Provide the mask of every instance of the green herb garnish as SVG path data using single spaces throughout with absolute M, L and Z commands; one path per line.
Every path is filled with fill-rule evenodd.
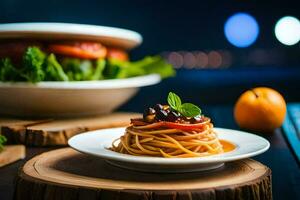
M 4 146 L 4 144 L 7 140 L 6 137 L 0 134 L 0 151 L 3 150 Z
M 182 105 L 182 102 L 179 96 L 172 92 L 169 92 L 167 101 L 168 101 L 169 106 L 173 109 L 177 111 L 183 115 L 183 116 L 188 117 L 195 117 L 201 114 L 201 109 L 197 106 L 191 103 L 183 103 Z

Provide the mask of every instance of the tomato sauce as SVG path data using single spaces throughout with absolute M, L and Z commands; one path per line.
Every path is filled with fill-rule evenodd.
M 220 142 L 223 147 L 224 153 L 232 151 L 236 148 L 236 147 L 237 146 L 232 143 L 228 141 L 224 140 L 220 140 Z

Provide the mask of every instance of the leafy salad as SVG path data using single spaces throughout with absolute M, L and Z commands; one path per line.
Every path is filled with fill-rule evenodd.
M 1 55 L 0 64 L 0 81 L 5 82 L 30 82 L 34 83 L 44 81 L 82 81 L 95 80 L 114 79 L 125 78 L 149 74 L 155 73 L 159 74 L 163 79 L 174 75 L 175 73 L 173 67 L 169 64 L 160 56 L 149 56 L 137 61 L 129 61 L 125 54 L 123 52 L 117 51 L 112 52 L 109 57 L 107 52 L 97 52 L 89 46 L 86 51 L 87 47 L 80 44 L 80 47 L 72 45 L 57 45 L 47 49 L 36 46 L 27 46 L 17 60 L 8 56 Z

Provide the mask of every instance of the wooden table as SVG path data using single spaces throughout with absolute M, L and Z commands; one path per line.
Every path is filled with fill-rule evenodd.
M 253 158 L 259 161 L 271 168 L 272 172 L 273 192 L 273 196 L 275 200 L 284 199 L 300 199 L 300 169 L 287 144 L 285 140 L 282 135 L 281 130 L 277 130 L 274 134 L 267 136 L 263 136 L 270 141 L 271 145 L 270 150 L 263 154 Z M 18 170 L 24 163 L 24 161 L 18 161 L 18 162 L 0 169 L 0 199 L 7 200 L 12 199 L 13 195 L 14 184 L 14 180 L 17 174 Z M 217 127 L 232 128 L 236 129 L 237 128 L 232 117 L 232 106 L 219 106 L 217 107 L 209 107 L 205 108 L 205 113 L 211 117 Z M 54 148 L 27 148 L 27 156 L 26 161 L 36 155 L 46 151 L 52 150 Z

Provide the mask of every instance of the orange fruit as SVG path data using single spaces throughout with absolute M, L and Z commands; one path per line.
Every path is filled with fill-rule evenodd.
M 286 110 L 286 103 L 282 95 L 278 92 L 273 89 L 265 87 L 259 87 L 247 91 L 242 94 L 239 98 L 235 105 L 234 110 L 234 117 L 237 123 L 241 128 L 254 131 L 265 132 L 273 132 L 277 128 L 281 126 L 285 118 Z

